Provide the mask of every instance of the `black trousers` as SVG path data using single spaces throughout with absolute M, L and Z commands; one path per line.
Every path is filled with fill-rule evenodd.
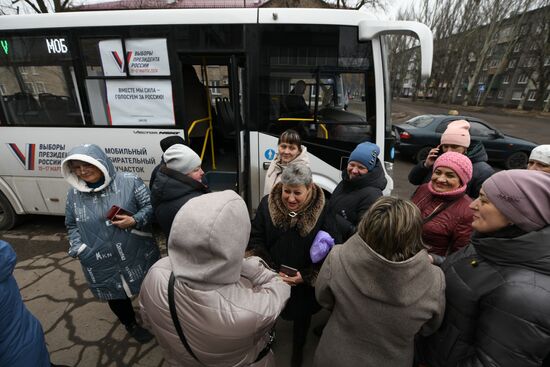
M 123 325 L 128 326 L 137 323 L 135 314 L 130 297 L 125 299 L 121 299 L 111 300 L 108 301 L 109 306 L 114 314 L 115 314 Z

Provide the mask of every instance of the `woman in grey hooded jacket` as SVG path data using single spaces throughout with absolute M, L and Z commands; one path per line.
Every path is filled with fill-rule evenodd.
M 72 149 L 62 163 L 62 174 L 72 187 L 67 196 L 65 224 L 68 230 L 70 247 L 69 255 L 80 260 L 84 274 L 94 295 L 101 300 L 107 301 L 111 309 L 134 338 L 141 343 L 148 342 L 153 336 L 137 324 L 130 297 L 139 293 L 142 280 L 149 269 L 159 257 L 159 250 L 153 240 L 151 229 L 152 208 L 148 189 L 141 179 L 130 173 L 117 173 L 111 161 L 99 146 L 91 144 L 85 144 Z M 110 220 L 105 217 L 114 204 L 125 210 L 126 214 L 119 214 Z
M 168 242 L 169 256 L 158 261 L 151 269 L 144 280 L 140 296 L 141 313 L 144 321 L 155 335 L 163 351 L 168 366 L 225 366 L 275 367 L 274 356 L 270 349 L 270 331 L 290 296 L 290 286 L 283 282 L 277 273 L 267 268 L 258 256 L 244 257 L 251 225 L 246 205 L 240 196 L 232 190 L 205 194 L 188 201 L 176 214 Z M 170 312 L 168 297 L 169 280 L 174 274 L 174 301 L 176 314 L 193 356 L 189 353 L 179 337 Z

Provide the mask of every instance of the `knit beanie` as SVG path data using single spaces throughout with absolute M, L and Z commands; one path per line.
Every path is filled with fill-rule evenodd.
M 527 232 L 536 231 L 550 225 L 550 175 L 541 171 L 529 170 L 519 170 L 513 170 L 501 171 L 493 175 L 483 183 L 482 188 L 490 202 L 508 219 L 518 227 Z
M 535 160 L 545 164 L 550 165 L 550 145 L 539 145 L 532 150 L 530 155 L 529 160 Z
M 472 177 L 473 171 L 473 167 L 470 159 L 465 155 L 460 153 L 454 152 L 447 152 L 438 157 L 435 162 L 433 168 L 434 172 L 438 167 L 446 167 L 451 169 L 457 174 L 461 181 L 462 186 L 466 186 Z
M 355 161 L 360 163 L 364 165 L 369 171 L 373 170 L 376 165 L 377 158 L 380 153 L 380 148 L 376 144 L 369 142 L 363 142 L 358 145 L 351 154 L 348 161 Z
M 469 132 L 470 124 L 465 120 L 456 120 L 449 123 L 446 130 L 442 135 L 440 140 L 441 144 L 445 144 L 456 145 L 468 148 L 470 144 L 470 136 Z
M 180 144 L 176 144 L 168 148 L 164 154 L 163 157 L 165 163 L 168 168 L 182 173 L 186 174 L 190 172 L 197 167 L 201 165 L 201 159 L 192 149 L 187 146 Z
M 160 141 L 160 145 L 163 152 L 164 152 L 173 145 L 178 144 L 184 144 L 184 140 L 181 136 L 177 135 L 173 135 L 165 138 Z

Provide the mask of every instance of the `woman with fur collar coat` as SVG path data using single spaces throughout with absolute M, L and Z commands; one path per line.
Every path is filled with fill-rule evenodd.
M 276 269 L 280 269 L 281 265 L 285 265 L 297 269 L 296 275 L 279 273 L 285 282 L 291 285 L 291 297 L 282 314 L 283 319 L 294 321 L 293 330 L 293 341 L 292 366 L 300 366 L 302 361 L 302 353 L 311 319 L 311 315 L 317 312 L 320 308 L 315 298 L 314 282 L 320 266 L 314 266 L 310 257 L 310 248 L 315 237 L 321 228 L 324 218 L 325 199 L 322 189 L 312 182 L 311 170 L 303 164 L 291 164 L 283 170 L 280 183 L 276 184 L 270 194 L 262 199 L 252 223 L 252 229 L 248 248 L 250 252 L 264 257 Z

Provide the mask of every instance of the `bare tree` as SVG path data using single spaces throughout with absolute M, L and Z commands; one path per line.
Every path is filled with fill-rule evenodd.
M 544 98 L 550 81 L 550 7 L 547 0 L 545 0 L 547 6 L 542 8 L 534 13 L 531 18 L 527 30 L 525 39 L 523 42 L 525 46 L 522 60 L 521 58 L 519 67 L 521 74 L 528 77 L 528 81 L 517 109 L 523 109 L 525 103 L 529 96 L 531 88 L 535 90 L 535 96 L 534 109 L 543 110 Z
M 358 10 L 364 7 L 369 7 L 375 9 L 385 9 L 386 5 L 387 5 L 385 0 L 336 0 L 337 8 L 354 9 Z
M 39 13 L 62 12 L 67 11 L 71 8 L 72 0 L 4 0 L 0 4 L 3 10 L 7 10 L 3 13 L 7 14 L 12 13 L 10 14 L 22 12 L 24 13 L 31 12 Z

